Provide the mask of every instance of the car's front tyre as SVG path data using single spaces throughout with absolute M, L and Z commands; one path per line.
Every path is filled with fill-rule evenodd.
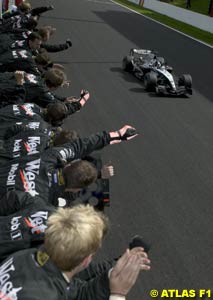
M 145 74 L 144 79 L 144 85 L 146 90 L 150 92 L 156 91 L 157 83 L 157 75 L 153 72 L 149 72 Z
M 181 75 L 178 81 L 178 85 L 180 86 L 184 86 L 187 90 L 187 88 L 190 89 L 192 88 L 192 78 L 190 74 L 185 74 Z
M 125 56 L 123 59 L 122 63 L 122 67 L 124 71 L 128 72 L 132 72 L 134 68 L 131 56 Z

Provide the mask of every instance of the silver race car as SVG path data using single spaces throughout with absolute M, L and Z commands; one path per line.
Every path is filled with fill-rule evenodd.
M 187 74 L 182 75 L 176 79 L 172 74 L 173 68 L 166 63 L 164 57 L 157 56 L 157 52 L 152 50 L 138 49 L 131 49 L 128 56 L 124 56 L 122 64 L 123 70 L 131 73 L 144 82 L 145 89 L 150 92 L 154 92 L 159 95 L 166 96 L 187 96 L 192 95 L 192 79 L 191 75 Z

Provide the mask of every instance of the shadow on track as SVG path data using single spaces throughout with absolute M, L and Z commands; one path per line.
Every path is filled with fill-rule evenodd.
M 109 10 L 105 11 L 93 11 L 97 16 L 139 48 L 150 49 L 157 49 L 161 55 L 165 57 L 169 64 L 173 66 L 176 74 L 184 74 L 188 73 L 192 75 L 193 81 L 193 87 L 200 92 L 212 102 L 212 64 L 209 63 L 212 61 L 212 49 L 209 48 L 179 33 L 160 25 L 137 14 L 127 11 L 122 11 Z

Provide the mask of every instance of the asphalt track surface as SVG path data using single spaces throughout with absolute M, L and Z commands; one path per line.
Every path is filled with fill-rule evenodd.
M 63 42 L 70 36 L 74 46 L 67 51 L 52 55 L 53 60 L 65 65 L 71 84 L 69 89 L 61 90 L 59 94 L 70 95 L 78 95 L 81 88 L 88 89 L 91 93 L 91 100 L 80 112 L 66 120 L 66 127 L 73 128 L 84 136 L 97 131 L 118 129 L 125 124 L 131 124 L 137 128 L 139 135 L 134 141 L 108 147 L 103 152 L 104 160 L 113 162 L 116 175 L 111 181 L 111 207 L 106 211 L 111 221 L 111 231 L 104 243 L 100 255 L 110 257 L 116 256 L 125 250 L 131 236 L 137 233 L 147 238 L 152 244 L 150 255 L 152 262 L 152 270 L 148 273 L 142 273 L 128 299 L 150 299 L 149 293 L 150 289 L 212 289 L 213 267 L 213 257 L 212 253 L 213 243 L 213 141 L 212 136 L 213 122 L 212 69 L 213 65 L 212 56 L 213 50 L 182 35 L 106 0 L 60 0 L 44 1 L 32 0 L 34 6 L 53 4 L 56 8 L 41 19 L 41 23 L 54 25 L 58 30 L 50 42 Z M 122 72 L 121 65 L 122 58 L 133 47 L 156 49 L 174 68 L 176 74 L 189 73 L 193 76 L 194 95 L 189 99 L 159 98 L 145 92 L 142 85 L 136 78 Z

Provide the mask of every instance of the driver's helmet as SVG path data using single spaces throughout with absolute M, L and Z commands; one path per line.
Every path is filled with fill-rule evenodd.
M 162 66 L 160 61 L 156 61 L 156 66 L 157 68 L 161 68 Z

